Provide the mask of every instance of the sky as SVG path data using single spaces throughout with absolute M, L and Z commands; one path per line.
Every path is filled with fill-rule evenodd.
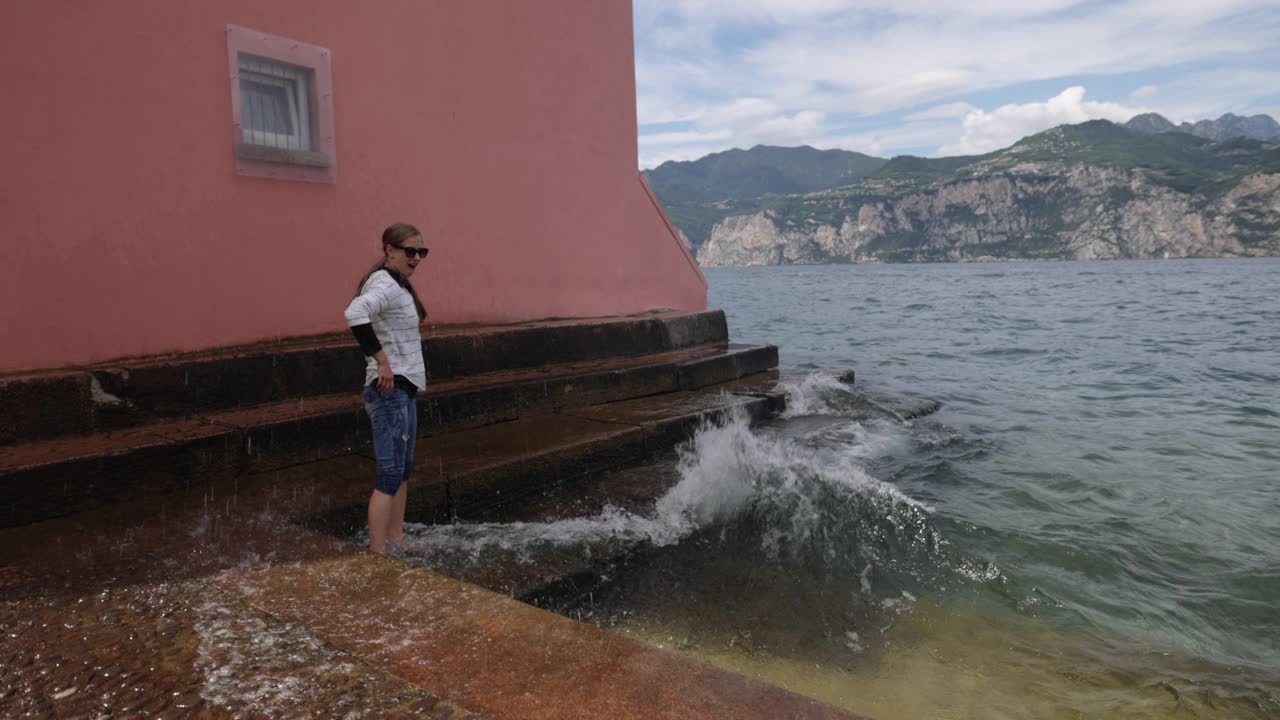
M 693 160 L 713 152 L 762 144 L 847 149 L 883 157 L 906 154 L 932 157 L 986 153 L 1053 126 L 1099 118 L 1122 122 L 1139 113 L 1156 111 L 1174 122 L 1265 112 L 1280 121 L 1280 0 L 633 0 L 640 168 L 652 168 L 668 160 Z

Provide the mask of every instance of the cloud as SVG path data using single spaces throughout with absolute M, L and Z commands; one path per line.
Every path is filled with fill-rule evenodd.
M 1050 108 L 1045 87 L 1110 85 L 1094 77 L 1129 75 L 1160 84 L 1143 86 L 1127 97 L 1108 96 L 1130 110 L 1146 105 L 1174 120 L 1215 117 L 1223 112 L 1260 112 L 1279 103 L 1275 67 L 1280 67 L 1280 8 L 1274 0 L 965 0 L 665 0 L 635 0 L 637 106 L 642 157 L 669 159 L 697 148 L 713 151 L 761 143 L 815 145 L 837 141 L 876 153 L 968 150 L 1017 139 L 1001 128 L 1040 127 L 1056 113 L 1083 119 L 1109 116 L 1104 103 L 1064 98 Z M 1186 80 L 1194 73 L 1214 82 L 1194 87 Z M 978 110 L 1006 102 L 1023 110 Z M 916 145 L 900 145 L 914 138 L 926 138 Z M 977 102 L 1001 92 L 998 101 Z M 1035 96 L 1012 94 L 1030 88 Z
M 936 146 L 939 138 L 956 135 L 954 120 L 950 119 L 945 121 L 916 122 L 854 133 L 833 133 L 818 139 L 813 145 L 820 148 L 836 148 L 860 152 L 874 156 L 887 157 L 901 153 L 905 149 L 932 146 Z
M 1108 102 L 1085 101 L 1086 88 L 1079 86 L 1067 89 L 1045 102 L 1004 105 L 989 113 L 980 109 L 972 111 L 963 117 L 963 134 L 957 142 L 945 145 L 938 149 L 938 155 L 968 155 L 981 154 L 1007 147 L 1023 137 L 1063 124 L 1073 124 L 1095 119 L 1106 119 L 1115 122 L 1123 122 L 1147 110 Z
M 1129 96 L 1130 100 L 1139 100 L 1155 96 L 1158 92 L 1158 88 L 1153 85 L 1145 85 L 1133 91 Z
M 802 19 L 821 19 L 836 15 L 847 15 L 851 13 L 867 13 L 878 14 L 893 13 L 911 16 L 933 17 L 960 15 L 986 18 L 1036 16 L 1055 12 L 1080 4 L 1082 0 L 968 0 L 962 4 L 950 0 L 737 0 L 731 3 L 723 0 L 638 0 L 636 4 L 645 15 L 673 15 L 688 19 L 721 22 L 768 19 L 779 21 Z
M 1280 120 L 1273 110 L 1280 101 L 1280 70 L 1247 68 L 1209 70 L 1189 73 L 1161 86 L 1158 102 L 1152 102 L 1156 110 L 1175 123 L 1217 117 L 1226 112 L 1248 115 L 1267 112 Z M 1280 57 L 1276 64 L 1280 67 Z
M 1068 0 L 909 0 L 850 2 L 831 0 L 744 0 L 734 3 L 705 0 L 637 0 L 636 42 L 640 65 L 663 69 L 649 78 L 680 95 L 725 98 L 751 95 L 771 98 L 786 105 L 830 112 L 880 113 L 927 103 L 953 101 L 961 94 L 1021 83 L 1095 74 L 1114 74 L 1247 57 L 1249 53 L 1276 48 L 1280 16 L 1273 0 L 1207 0 L 1193 3 L 1141 0 L 1097 3 Z M 677 35 L 689 52 L 682 67 L 674 62 L 670 38 Z
M 949 104 L 935 106 L 908 115 L 904 118 L 909 121 L 920 121 L 925 120 L 959 118 L 979 109 L 966 102 L 954 102 Z
M 839 99 L 839 106 L 823 109 L 873 114 L 955 99 L 965 94 L 1029 82 L 1102 74 L 1110 75 L 1246 57 L 1248 53 L 1276 47 L 1277 23 L 1239 24 L 1208 33 L 1199 16 L 1143 14 L 1125 10 L 1125 5 L 1107 4 L 1083 9 L 1069 16 L 1050 20 L 1019 18 L 986 21 L 952 13 L 933 18 L 900 17 L 881 26 L 860 15 L 831 18 L 824 22 L 784 29 L 746 51 L 730 76 L 751 79 L 758 93 L 773 98 L 812 92 L 822 85 L 844 91 L 827 97 Z
M 798 145 L 808 143 L 821 134 L 825 114 L 811 109 L 787 114 L 777 102 L 761 98 L 747 97 L 703 109 L 689 124 L 691 129 L 640 134 L 641 167 L 649 167 L 669 159 L 695 159 L 701 155 L 690 157 L 691 153 L 706 148 L 712 148 L 701 154 L 730 146 L 747 147 L 759 144 L 776 145 Z

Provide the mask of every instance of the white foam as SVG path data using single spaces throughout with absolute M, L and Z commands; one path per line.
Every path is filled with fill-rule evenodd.
M 642 515 L 609 506 L 598 515 L 540 523 L 482 523 L 443 525 L 406 524 L 407 556 L 460 555 L 472 562 L 482 562 L 484 553 L 499 551 L 526 562 L 538 548 L 577 548 L 588 554 L 593 544 L 665 546 L 676 543 L 697 530 L 723 524 L 746 512 L 756 512 L 767 519 L 762 531 L 761 546 L 773 557 L 818 549 L 835 565 L 842 549 L 825 541 L 834 514 L 842 527 L 849 521 L 840 515 L 868 512 L 886 516 L 895 527 L 918 525 L 928 508 L 866 473 L 861 462 L 884 439 L 858 426 L 851 442 L 842 443 L 836 448 L 811 446 L 772 434 L 756 433 L 745 413 L 736 412 L 719 421 L 704 423 L 679 451 L 677 484 L 657 500 L 652 515 Z M 860 498 L 860 507 L 847 507 L 850 498 Z
M 781 417 L 785 418 L 808 415 L 840 415 L 850 402 L 854 394 L 851 386 L 826 373 L 814 372 L 806 375 L 798 381 L 786 381 L 780 386 L 786 393 L 786 408 Z
M 196 615 L 194 627 L 200 638 L 194 670 L 204 678 L 200 696 L 215 707 L 243 706 L 257 717 L 291 717 L 296 713 L 299 700 L 310 693 L 317 680 L 333 673 L 350 674 L 355 668 L 351 664 L 330 662 L 310 663 L 311 658 L 329 653 L 321 641 L 290 622 L 271 626 L 255 614 L 246 614 L 209 598 L 194 608 Z

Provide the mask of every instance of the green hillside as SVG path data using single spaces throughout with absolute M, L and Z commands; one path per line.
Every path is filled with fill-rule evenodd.
M 645 176 L 673 222 L 688 236 L 695 247 L 706 239 L 714 225 L 728 216 L 758 209 L 771 198 L 802 194 L 847 185 L 870 174 L 885 164 L 885 160 L 860 153 L 841 150 L 819 150 L 806 146 L 791 148 L 768 146 L 756 146 L 748 150 L 734 149 L 709 155 L 695 161 L 667 162 L 654 169 L 645 171 Z
M 895 157 L 870 176 L 824 195 L 838 194 L 884 196 L 920 191 L 937 184 L 1004 173 L 1034 173 L 1059 172 L 1076 166 L 1089 165 L 1141 172 L 1155 183 L 1183 193 L 1213 196 L 1229 188 L 1250 172 L 1280 173 L 1280 146 L 1242 137 L 1216 142 L 1179 132 L 1152 134 L 1132 130 L 1101 119 L 1073 125 L 1063 125 L 1022 139 L 1010 147 L 986 155 L 937 158 Z
M 841 150 L 819 150 L 806 146 L 794 148 L 756 146 L 748 150 L 733 149 L 709 155 L 695 161 L 680 162 L 670 161 L 646 172 L 647 179 L 660 200 L 665 203 L 709 203 L 752 200 L 772 195 L 801 194 L 847 184 L 870 174 L 885 164 L 886 160 L 859 153 Z
M 837 224 L 851 206 L 923 192 L 958 181 L 1006 175 L 1049 182 L 1081 166 L 1107 167 L 1144 175 L 1152 184 L 1207 201 L 1220 196 L 1251 173 L 1280 173 L 1280 145 L 1239 137 L 1217 142 L 1183 132 L 1152 132 L 1098 120 L 1074 125 L 1064 125 L 1024 138 L 1008 148 L 984 155 L 935 158 L 900 156 L 887 161 L 855 153 L 798 148 L 759 147 L 713 154 L 694 162 L 666 163 L 647 175 L 673 222 L 686 233 L 695 249 L 707 240 L 714 226 L 728 216 L 768 209 L 788 228 L 817 224 Z M 1139 126 L 1156 125 L 1148 117 Z

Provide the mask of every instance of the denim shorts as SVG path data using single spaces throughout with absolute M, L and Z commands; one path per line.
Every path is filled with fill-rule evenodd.
M 403 482 L 408 480 L 413 470 L 417 423 L 416 400 L 403 390 L 397 388 L 387 393 L 380 393 L 367 385 L 362 392 L 363 400 L 372 425 L 373 442 L 377 471 L 375 489 L 389 495 L 395 495 Z

